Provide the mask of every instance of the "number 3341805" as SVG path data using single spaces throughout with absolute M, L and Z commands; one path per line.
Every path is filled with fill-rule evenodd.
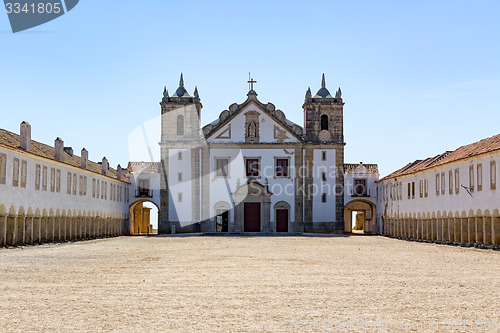
M 57 14 L 61 12 L 61 3 L 39 3 L 37 4 L 33 3 L 29 4 L 25 3 L 24 5 L 19 3 L 5 3 L 7 14 L 12 14 L 10 13 L 19 14 L 25 13 L 26 14 L 32 13 L 35 14 L 53 14 L 51 13 Z

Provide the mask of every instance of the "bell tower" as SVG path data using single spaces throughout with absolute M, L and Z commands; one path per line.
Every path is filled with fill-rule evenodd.
M 306 142 L 319 143 L 344 143 L 343 128 L 343 108 L 344 104 L 341 95 L 340 87 L 333 98 L 326 86 L 325 76 L 323 73 L 321 87 L 313 97 L 310 88 L 307 90 L 303 107 L 304 111 L 305 136 Z
M 160 104 L 161 108 L 161 161 L 160 178 L 161 182 L 160 197 L 160 219 L 158 227 L 158 233 L 183 232 L 188 231 L 197 232 L 197 224 L 200 220 L 200 203 L 201 199 L 200 186 L 200 164 L 201 148 L 203 144 L 203 136 L 201 130 L 201 112 L 202 106 L 197 87 L 191 97 L 184 86 L 184 79 L 181 73 L 179 86 L 171 97 L 165 87 Z

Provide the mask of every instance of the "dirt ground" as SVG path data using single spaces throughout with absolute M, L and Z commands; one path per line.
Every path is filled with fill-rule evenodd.
M 500 252 L 403 241 L 376 236 L 320 237 L 149 237 L 138 236 L 0 250 L 0 331 L 38 331 L 191 332 L 411 332 L 500 332 Z

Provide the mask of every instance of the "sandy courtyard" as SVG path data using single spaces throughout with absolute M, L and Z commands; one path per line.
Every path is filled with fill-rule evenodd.
M 340 332 L 355 331 L 500 332 L 500 252 L 401 241 L 380 237 L 353 236 L 343 237 L 123 237 L 68 244 L 58 244 L 0 250 L 0 305 L 1 331 L 26 331 L 205 332 Z

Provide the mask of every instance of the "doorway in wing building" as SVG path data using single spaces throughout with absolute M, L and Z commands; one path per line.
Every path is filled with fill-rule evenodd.
M 362 200 L 355 200 L 346 204 L 344 210 L 344 222 L 345 226 L 344 231 L 347 233 L 359 233 L 368 234 L 377 233 L 375 221 L 376 212 L 374 204 L 368 201 Z
M 134 235 L 138 235 L 157 234 L 158 218 L 158 214 L 159 210 L 155 203 L 151 201 L 147 200 L 140 200 L 131 204 L 129 208 L 129 219 L 130 223 L 129 234 Z

